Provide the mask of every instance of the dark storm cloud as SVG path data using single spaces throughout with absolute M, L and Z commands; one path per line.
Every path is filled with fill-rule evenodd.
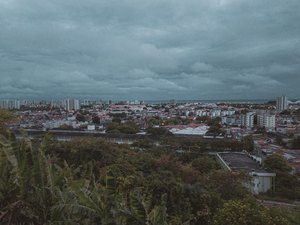
M 167 99 L 171 98 L 186 99 L 273 98 L 283 93 L 293 98 L 300 97 L 299 85 L 300 81 L 300 27 L 298 23 L 300 19 L 300 2 L 296 0 L 250 0 L 189 0 L 185 1 L 173 0 L 154 0 L 150 1 L 132 0 L 84 0 L 51 0 L 47 1 L 27 0 L 0 0 L 0 74 L 1 78 L 0 89 L 0 98 L 23 97 L 47 98 L 78 97 L 157 99 Z

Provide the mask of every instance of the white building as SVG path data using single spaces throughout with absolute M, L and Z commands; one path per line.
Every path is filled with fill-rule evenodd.
M 221 118 L 222 124 L 232 125 L 236 123 L 236 118 L 231 116 L 224 116 Z
M 51 102 L 50 103 L 52 108 L 60 107 L 63 106 L 63 102 L 60 100 L 51 100 Z
M 96 128 L 94 124 L 90 124 L 87 126 L 87 130 L 90 131 L 95 131 Z
M 285 95 L 282 96 L 277 98 L 276 105 L 276 110 L 279 112 L 283 111 L 288 109 L 288 100 L 287 96 L 283 96 Z
M 85 99 L 83 102 L 83 105 L 86 106 L 90 105 L 91 104 L 89 100 Z
M 74 128 L 77 128 L 78 124 L 77 125 L 76 121 L 62 120 L 53 120 L 49 121 L 45 121 L 47 122 L 43 123 L 43 127 L 46 129 L 50 129 L 59 128 L 64 125 L 71 126 Z
M 242 114 L 240 118 L 241 120 L 241 125 L 246 127 L 247 128 L 252 128 L 254 124 L 254 120 L 255 112 L 249 112 L 245 114 Z
M 221 110 L 213 110 L 210 112 L 210 116 L 213 117 L 220 117 L 221 115 Z
M 271 172 L 267 171 L 260 166 L 262 161 L 260 158 L 249 155 L 245 153 L 237 152 L 224 152 L 220 153 L 217 153 L 217 159 L 223 168 L 223 169 L 235 172 L 245 172 L 249 174 L 252 178 L 249 183 L 244 184 L 253 194 L 265 193 L 269 191 L 274 191 L 275 187 L 275 180 L 276 174 Z
M 75 99 L 68 99 L 64 100 L 64 108 L 68 111 L 74 110 L 78 110 L 80 109 L 80 105 L 79 100 Z
M 0 108 L 3 109 L 20 109 L 20 101 L 18 100 L 0 100 Z
M 275 115 L 265 114 L 259 114 L 261 115 L 257 115 L 257 122 L 259 127 L 265 127 L 266 129 L 270 129 L 274 130 L 276 126 L 276 120 Z

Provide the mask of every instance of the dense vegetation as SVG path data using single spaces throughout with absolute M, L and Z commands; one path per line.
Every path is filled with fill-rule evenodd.
M 111 133 L 117 133 L 132 134 L 136 134 L 139 130 L 138 126 L 132 121 L 129 121 L 125 123 L 115 122 L 114 121 L 108 125 L 106 131 L 106 132 Z
M 233 173 L 222 170 L 212 157 L 202 152 L 197 154 L 177 154 L 174 150 L 155 146 L 149 141 L 142 141 L 131 147 L 127 145 L 120 145 L 94 138 L 79 139 L 67 142 L 57 142 L 47 136 L 41 141 L 32 142 L 25 137 L 21 140 L 16 140 L 13 134 L 6 132 L 0 137 L 0 224 L 11 225 L 41 225 L 72 224 L 105 225 L 227 225 L 295 225 L 299 224 L 300 215 L 298 211 L 267 208 L 261 206 L 242 184 L 250 181 L 246 174 Z M 272 159 L 268 166 L 273 166 Z
M 292 141 L 292 148 L 295 149 L 300 149 L 300 137 L 295 137 Z
M 56 142 L 47 137 L 40 143 L 32 143 L 25 138 L 17 142 L 11 134 L 8 138 L 1 137 L 0 168 L 0 220 L 2 224 L 128 224 L 132 225 L 193 224 L 268 224 L 285 225 L 297 220 L 292 215 L 288 217 L 279 210 L 273 217 L 273 211 L 260 206 L 241 184 L 249 179 L 247 175 L 230 173 L 220 169 L 214 159 L 207 155 L 198 155 L 197 157 L 179 156 L 172 152 L 149 145 L 142 151 L 96 139 L 80 139 L 69 142 Z
M 295 200 L 300 200 L 300 182 L 298 177 L 294 175 L 291 174 L 292 169 L 288 164 L 286 160 L 281 155 L 277 154 L 272 154 L 271 156 L 267 157 L 265 161 L 264 162 L 265 167 L 275 172 L 276 174 L 275 185 L 276 191 L 273 195 L 275 194 L 276 196 Z

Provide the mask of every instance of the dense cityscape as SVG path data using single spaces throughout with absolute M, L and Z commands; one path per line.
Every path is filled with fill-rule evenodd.
M 75 137 L 99 135 L 119 143 L 133 144 L 142 137 L 147 137 L 151 128 L 162 128 L 179 137 L 189 137 L 204 139 L 221 139 L 241 141 L 244 137 L 250 137 L 253 142 L 252 159 L 262 164 L 266 157 L 274 153 L 282 155 L 287 161 L 293 170 L 293 174 L 300 174 L 300 101 L 291 102 L 286 96 L 280 96 L 276 100 L 263 103 L 243 102 L 227 102 L 205 103 L 198 102 L 190 103 L 176 103 L 176 100 L 165 101 L 165 103 L 151 104 L 136 100 L 132 101 L 109 102 L 72 99 L 68 99 L 61 101 L 32 101 L 4 100 L 0 101 L 0 108 L 16 110 L 18 117 L 8 126 L 15 130 L 26 129 L 32 137 L 39 132 L 52 132 L 58 139 L 63 137 L 65 141 Z
M 121 1 L 105 0 L 50 0 L 46 1 L 28 0 L 0 0 L 0 225 L 300 225 L 300 32 L 300 0 L 187 0 L 125 0 Z
M 255 197 L 257 204 L 245 199 L 240 202 L 227 202 L 223 207 L 231 207 L 235 211 L 241 209 L 242 205 L 235 207 L 226 204 L 246 204 L 249 210 L 260 205 L 269 209 L 270 218 L 261 223 L 280 224 L 298 224 L 297 214 L 285 211 L 298 207 L 300 196 L 300 107 L 299 101 L 289 101 L 286 96 L 281 96 L 274 100 L 262 102 L 248 101 L 210 101 L 203 102 L 199 101 L 179 102 L 172 100 L 159 103 L 149 103 L 137 100 L 131 101 L 109 102 L 72 99 L 66 99 L 62 101 L 38 101 L 0 100 L 1 121 L 6 118 L 5 129 L 9 129 L 20 142 L 20 150 L 24 139 L 28 138 L 33 143 L 41 142 L 48 156 L 60 164 L 60 158 L 76 167 L 84 162 L 96 164 L 90 168 L 97 168 L 107 160 L 100 155 L 107 154 L 115 154 L 115 148 L 126 154 L 140 154 L 136 161 L 145 154 L 155 154 L 149 158 L 160 170 L 173 171 L 174 175 L 178 173 L 185 185 L 203 185 L 201 180 L 206 176 L 210 179 L 218 175 L 227 177 L 224 181 L 229 183 L 223 184 L 219 178 L 215 181 L 217 186 L 204 186 L 209 192 L 220 185 L 225 186 L 217 191 L 223 199 L 237 198 L 239 191 L 243 199 L 250 194 Z M 190 220 L 189 224 L 223 224 L 222 215 L 227 217 L 232 221 L 236 219 L 220 212 L 216 214 L 212 213 Z M 13 216 L 14 224 L 26 215 L 21 212 L 12 212 L 5 208 L 0 215 L 0 220 L 8 222 L 8 216 Z M 78 221 L 85 221 L 84 212 L 75 213 L 68 207 L 61 212 L 68 217 L 80 216 Z M 173 221 L 169 224 L 181 224 L 185 219 L 177 215 L 178 222 Z M 1 142 L 1 149 L 8 155 L 5 142 Z M 75 207 L 82 207 L 89 202 L 78 202 Z M 253 217 L 248 215 L 246 224 L 253 222 Z M 130 219 L 126 217 L 113 215 L 114 218 L 126 218 L 126 225 Z M 80 197 L 80 193 L 73 189 L 75 198 Z M 137 161 L 129 164 L 138 168 Z M 233 191 L 228 193 L 222 193 L 229 188 Z M 194 207 L 204 207 L 198 202 Z M 165 219 L 161 218 L 157 224 L 161 224 Z M 57 198 L 54 192 L 49 196 Z M 23 154 L 27 151 L 23 149 L 19 154 Z M 140 168 L 145 173 L 145 165 Z M 47 214 L 52 216 L 52 211 L 47 211 Z M 278 214 L 272 219 L 272 213 Z M 44 162 L 46 167 L 52 165 Z M 160 152 L 157 159 L 154 155 Z M 155 184 L 154 188 L 158 188 L 159 184 Z M 60 205 L 62 200 L 56 199 Z M 103 216 L 109 215 L 109 210 Z M 30 222 L 35 220 L 25 218 Z M 98 189 L 96 197 L 100 194 Z M 46 139 L 48 144 L 43 144 Z M 211 181 L 205 180 L 210 185 Z M 115 204 L 120 200 L 115 199 Z M 155 182 L 149 177 L 149 181 Z M 58 207 L 55 203 L 52 207 Z M 99 214 L 94 215 L 97 219 Z M 170 211 L 168 215 L 174 213 Z M 62 219 L 66 220 L 65 215 Z

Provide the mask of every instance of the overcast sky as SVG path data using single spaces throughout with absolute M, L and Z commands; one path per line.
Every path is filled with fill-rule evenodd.
M 0 0 L 0 98 L 61 98 L 70 97 L 83 98 L 159 100 L 168 99 L 271 99 L 284 93 L 291 98 L 300 98 L 300 0 L 294 0 Z

